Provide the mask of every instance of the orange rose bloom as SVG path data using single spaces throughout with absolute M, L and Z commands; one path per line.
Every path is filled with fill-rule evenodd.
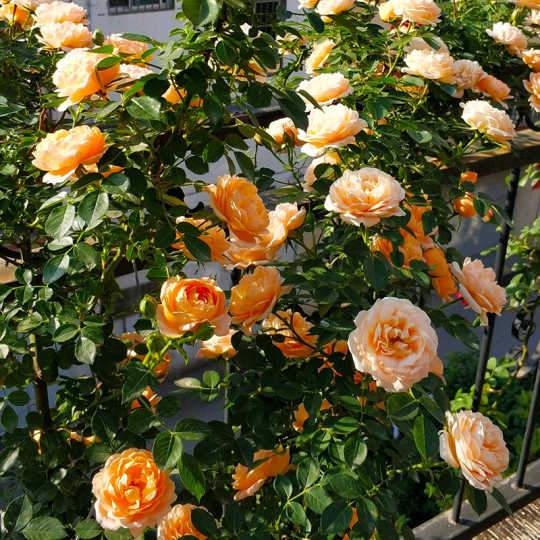
M 157 307 L 156 316 L 160 331 L 164 335 L 170 337 L 179 337 L 187 332 L 196 330 L 202 323 L 209 323 L 214 325 L 216 335 L 224 335 L 229 331 L 230 318 L 226 312 L 226 302 L 224 293 L 212 278 L 190 279 L 177 276 L 170 278 L 164 282 L 160 292 L 161 303 Z
M 298 141 L 298 131 L 292 119 L 285 117 L 271 122 L 266 129 L 266 131 L 276 144 L 281 146 L 285 143 L 287 139 L 295 145 Z
M 222 356 L 227 359 L 234 357 L 237 353 L 232 344 L 231 338 L 235 334 L 235 330 L 230 330 L 228 334 L 221 336 L 214 335 L 209 339 L 201 342 L 201 346 L 197 354 L 198 358 L 213 359 Z
M 60 23 L 47 23 L 40 26 L 41 39 L 45 45 L 51 48 L 58 48 L 70 49 L 88 47 L 92 45 L 92 34 L 88 28 L 82 24 L 67 21 Z
M 414 236 L 403 229 L 400 229 L 400 233 L 403 239 L 403 243 L 399 246 L 398 250 L 403 256 L 403 266 L 409 269 L 411 260 L 423 260 L 423 255 L 421 246 Z M 381 236 L 376 236 L 373 240 L 371 250 L 381 252 L 389 262 L 392 262 L 391 255 L 393 251 L 393 245 L 391 241 Z
M 295 419 L 293 423 L 293 429 L 300 433 L 304 431 L 304 423 L 308 420 L 310 416 L 304 404 L 305 403 L 301 403 L 297 409 L 293 414 Z M 321 404 L 320 411 L 325 411 L 331 409 L 332 405 L 327 399 L 324 399 Z
M 175 486 L 167 473 L 159 469 L 155 463 L 151 452 L 132 448 L 111 456 L 107 460 L 103 468 L 92 479 L 92 491 L 96 498 L 95 507 L 96 519 L 105 530 L 117 530 L 121 528 L 128 528 L 134 537 L 142 533 L 146 527 L 155 527 L 171 508 L 171 504 L 176 499 Z
M 502 479 L 502 473 L 507 469 L 509 462 L 509 453 L 504 440 L 502 431 L 488 418 L 480 413 L 465 410 L 454 414 L 446 413 L 447 424 L 444 430 L 440 432 L 440 455 L 450 466 L 461 469 L 463 475 L 472 486 L 479 490 L 491 491 Z
M 492 268 L 485 268 L 481 260 L 473 260 L 466 258 L 461 269 L 458 264 L 454 262 L 452 268 L 453 272 L 457 279 L 459 284 L 459 291 L 463 296 L 469 307 L 479 314 L 482 324 L 486 326 L 488 322 L 487 313 L 493 313 L 500 315 L 506 302 L 506 290 L 497 283 L 495 273 Z
M 472 184 L 476 184 L 478 179 L 478 173 L 477 173 L 473 171 L 466 171 L 460 174 L 460 182 L 462 183 L 464 182 L 468 182 Z
M 104 45 L 112 45 L 114 48 L 114 54 L 121 54 L 128 57 L 132 60 L 138 59 L 142 59 L 143 54 L 149 49 L 149 44 L 139 41 L 123 38 L 121 34 L 112 34 L 104 41 Z
M 105 93 L 111 82 L 119 76 L 120 68 L 118 64 L 104 70 L 97 70 L 96 65 L 109 55 L 93 53 L 85 49 L 74 49 L 66 54 L 63 58 L 58 61 L 52 80 L 58 91 L 58 95 L 67 98 L 58 110 L 65 110 L 70 106 L 78 103 L 96 93 L 101 92 Z
M 363 373 L 369 373 L 378 384 L 388 392 L 404 392 L 423 379 L 431 372 L 441 376 L 443 369 L 442 363 L 437 354 L 438 337 L 426 313 L 406 299 L 387 297 L 376 301 L 369 310 L 360 311 L 355 320 L 355 328 L 349 336 L 348 343 L 356 369 Z
M 534 71 L 540 71 L 540 49 L 527 49 L 522 52 L 521 58 L 526 65 Z
M 297 203 L 281 203 L 276 206 L 274 210 L 270 214 L 270 222 L 274 217 L 283 224 L 288 233 L 301 227 L 305 219 L 306 211 L 304 208 L 298 209 Z
M 317 337 L 309 333 L 313 325 L 308 321 L 298 312 L 293 313 L 290 309 L 286 311 L 279 311 L 275 314 L 271 314 L 262 324 L 263 330 L 272 336 L 279 335 L 285 338 L 282 342 L 275 341 L 274 345 L 279 348 L 285 357 L 290 358 L 305 358 L 311 355 L 315 352 L 315 346 L 317 342 Z
M 253 460 L 256 462 L 264 461 L 251 469 L 239 463 L 236 467 L 233 476 L 233 487 L 237 492 L 234 497 L 234 501 L 239 501 L 254 495 L 262 486 L 268 478 L 286 474 L 289 470 L 290 462 L 289 450 L 275 452 L 271 450 L 260 450 L 254 453 Z
M 198 531 L 194 526 L 191 520 L 191 511 L 199 507 L 189 504 L 179 504 L 174 506 L 159 524 L 157 534 L 158 540 L 176 540 L 189 535 L 201 540 L 206 540 L 207 537 Z
M 491 97 L 495 101 L 501 103 L 504 101 L 512 98 L 510 87 L 502 81 L 491 75 L 485 75 L 477 82 L 475 89 L 487 96 Z
M 450 267 L 447 261 L 443 250 L 439 247 L 436 246 L 429 249 L 424 252 L 424 257 L 426 264 L 431 267 L 429 274 L 432 279 L 432 285 L 436 292 L 443 300 L 448 301 L 452 295 L 457 294 L 457 287 L 451 272 Z
M 34 158 L 32 164 L 39 169 L 48 173 L 44 178 L 45 183 L 58 183 L 72 175 L 79 166 L 97 163 L 106 150 L 104 135 L 98 127 L 83 125 L 67 130 L 62 129 L 48 135 L 38 143 L 33 153 Z
M 253 273 L 245 274 L 240 280 L 238 284 L 231 289 L 230 306 L 229 310 L 232 317 L 232 322 L 236 324 L 242 324 L 247 331 L 256 322 L 263 319 L 269 315 L 274 307 L 277 301 L 284 291 L 282 286 L 283 280 L 277 268 L 273 267 L 257 267 Z
M 456 198 L 453 202 L 454 210 L 455 208 L 456 213 L 466 218 L 471 218 L 475 216 L 477 212 L 474 206 L 474 199 L 471 193 L 466 193 L 464 196 Z
M 145 338 L 140 334 L 133 332 L 125 333 L 119 336 L 119 339 L 127 345 L 127 349 L 126 362 L 135 359 L 142 362 L 145 360 L 145 354 L 139 353 L 136 351 L 136 347 L 145 343 Z M 165 353 L 159 363 L 154 367 L 153 372 L 157 379 L 161 381 L 164 380 L 168 373 L 171 361 L 171 356 L 169 353 Z
M 219 218 L 226 222 L 231 232 L 240 240 L 246 242 L 253 242 L 265 233 L 269 224 L 269 216 L 262 200 L 258 194 L 257 187 L 246 179 L 241 177 L 225 175 L 217 178 L 217 183 L 206 188 L 210 196 L 210 204 Z
M 207 244 L 210 250 L 210 255 L 212 260 L 223 264 L 225 260 L 224 254 L 230 246 L 229 242 L 226 237 L 225 231 L 218 226 L 212 224 L 209 220 L 192 218 L 179 217 L 176 223 L 187 223 L 199 229 L 202 233 L 197 238 Z M 171 247 L 181 250 L 190 259 L 195 259 L 182 240 L 182 233 L 177 232 L 177 242 L 173 243 Z
M 429 235 L 426 236 L 423 225 L 423 217 L 424 213 L 431 211 L 432 207 L 428 205 L 424 206 L 406 204 L 405 207 L 410 213 L 410 217 L 407 225 L 407 229 L 410 230 L 415 237 L 420 243 L 424 249 L 432 247 L 434 241 L 429 237 L 437 232 L 435 230 L 431 231 Z
M 305 69 L 307 74 L 313 74 L 318 69 L 323 67 L 336 44 L 332 39 L 324 39 L 314 45 L 312 52 L 305 62 Z
M 48 23 L 57 23 L 70 22 L 80 24 L 88 24 L 86 9 L 79 5 L 72 2 L 55 1 L 48 3 L 44 3 L 38 6 L 35 12 L 36 26 L 41 26 Z
M 405 191 L 394 177 L 376 168 L 366 167 L 355 171 L 346 170 L 341 177 L 332 184 L 324 204 L 326 210 L 340 214 L 341 219 L 345 222 L 358 227 L 362 225 L 369 227 L 376 225 L 384 218 L 405 215 L 400 206 L 401 201 L 405 198 Z
M 175 105 L 183 101 L 187 94 L 187 93 L 184 89 L 180 88 L 177 89 L 172 83 L 162 96 L 166 101 L 173 105 Z M 195 107 L 201 107 L 204 101 L 200 98 L 195 97 L 190 102 L 190 106 Z
M 31 26 L 32 22 L 32 17 L 31 12 L 19 5 L 12 2 L 8 2 L 10 3 L 0 4 L 0 20 L 4 20 L 9 24 L 17 24 L 23 28 L 27 28 Z

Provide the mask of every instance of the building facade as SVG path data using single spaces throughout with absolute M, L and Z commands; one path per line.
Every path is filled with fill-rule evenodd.
M 160 41 L 166 41 L 170 31 L 179 24 L 176 17 L 182 3 L 174 0 L 76 0 L 87 8 L 91 29 L 100 29 L 105 35 L 126 32 L 143 34 Z M 289 10 L 297 8 L 296 0 L 255 0 L 254 8 L 259 26 L 263 28 L 271 22 L 279 6 L 286 6 Z

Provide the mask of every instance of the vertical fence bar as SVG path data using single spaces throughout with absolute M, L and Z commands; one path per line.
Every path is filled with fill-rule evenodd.
M 502 227 L 498 244 L 495 263 L 495 269 L 496 279 L 499 284 L 502 280 L 507 252 L 508 243 L 510 235 L 519 183 L 520 175 L 520 167 L 512 169 L 510 182 L 507 192 L 505 205 L 505 209 L 509 222 L 505 222 Z M 488 324 L 483 330 L 479 359 L 475 378 L 474 391 L 472 406 L 472 411 L 478 411 L 481 401 L 487 365 L 490 355 L 491 347 L 494 331 L 496 316 L 493 314 L 488 314 Z M 465 489 L 465 479 L 462 478 L 459 489 L 454 501 L 451 518 L 453 522 L 458 523 L 460 518 Z
M 518 488 L 522 488 L 524 484 L 524 478 L 528 462 L 531 443 L 535 426 L 536 414 L 540 391 L 540 361 L 537 360 L 535 371 L 535 376 L 533 392 L 527 422 L 522 449 L 517 472 L 516 485 Z

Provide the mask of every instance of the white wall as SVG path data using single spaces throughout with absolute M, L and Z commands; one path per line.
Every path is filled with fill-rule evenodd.
M 182 23 L 174 18 L 180 7 L 182 2 L 176 1 L 175 9 L 170 10 L 143 12 L 128 14 L 110 15 L 108 11 L 108 0 L 74 0 L 88 10 L 90 22 L 90 26 L 92 30 L 99 28 L 105 34 L 128 32 L 146 35 L 160 41 L 166 41 L 171 30 Z M 287 8 L 292 11 L 298 11 L 298 4 L 296 0 L 287 0 Z

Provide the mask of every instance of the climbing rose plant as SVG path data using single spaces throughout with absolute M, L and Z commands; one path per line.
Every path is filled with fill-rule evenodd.
M 539 2 L 392 0 L 378 3 L 335 0 L 301 1 L 296 13 L 283 12 L 270 33 L 255 27 L 252 4 L 235 1 L 186 0 L 168 43 L 133 34 L 105 36 L 88 30 L 86 10 L 74 3 L 11 0 L 0 7 L 0 158 L 0 256 L 3 260 L 0 292 L 0 335 L 2 532 L 10 538 L 44 539 L 78 538 L 241 539 L 412 538 L 411 523 L 396 497 L 402 484 L 415 482 L 437 499 L 454 494 L 464 476 L 469 500 L 481 511 L 487 491 L 494 494 L 510 459 L 500 429 L 482 414 L 464 410 L 450 415 L 436 328 L 450 334 L 474 351 L 479 347 L 469 320 L 481 325 L 504 309 L 506 297 L 492 270 L 448 247 L 461 221 L 479 214 L 490 228 L 506 218 L 499 207 L 475 189 L 477 174 L 463 165 L 467 156 L 479 150 L 512 145 L 519 118 L 540 105 L 540 50 L 533 49 L 540 21 Z M 208 422 L 179 416 L 184 399 L 207 401 L 224 398 L 226 419 Z M 133 307 L 115 279 L 126 270 L 144 270 L 151 285 Z M 165 393 L 161 383 L 181 360 L 191 363 L 215 362 L 201 377 L 176 380 L 177 391 Z M 131 333 L 116 332 L 115 319 L 138 311 Z M 462 301 L 461 315 L 447 308 Z

